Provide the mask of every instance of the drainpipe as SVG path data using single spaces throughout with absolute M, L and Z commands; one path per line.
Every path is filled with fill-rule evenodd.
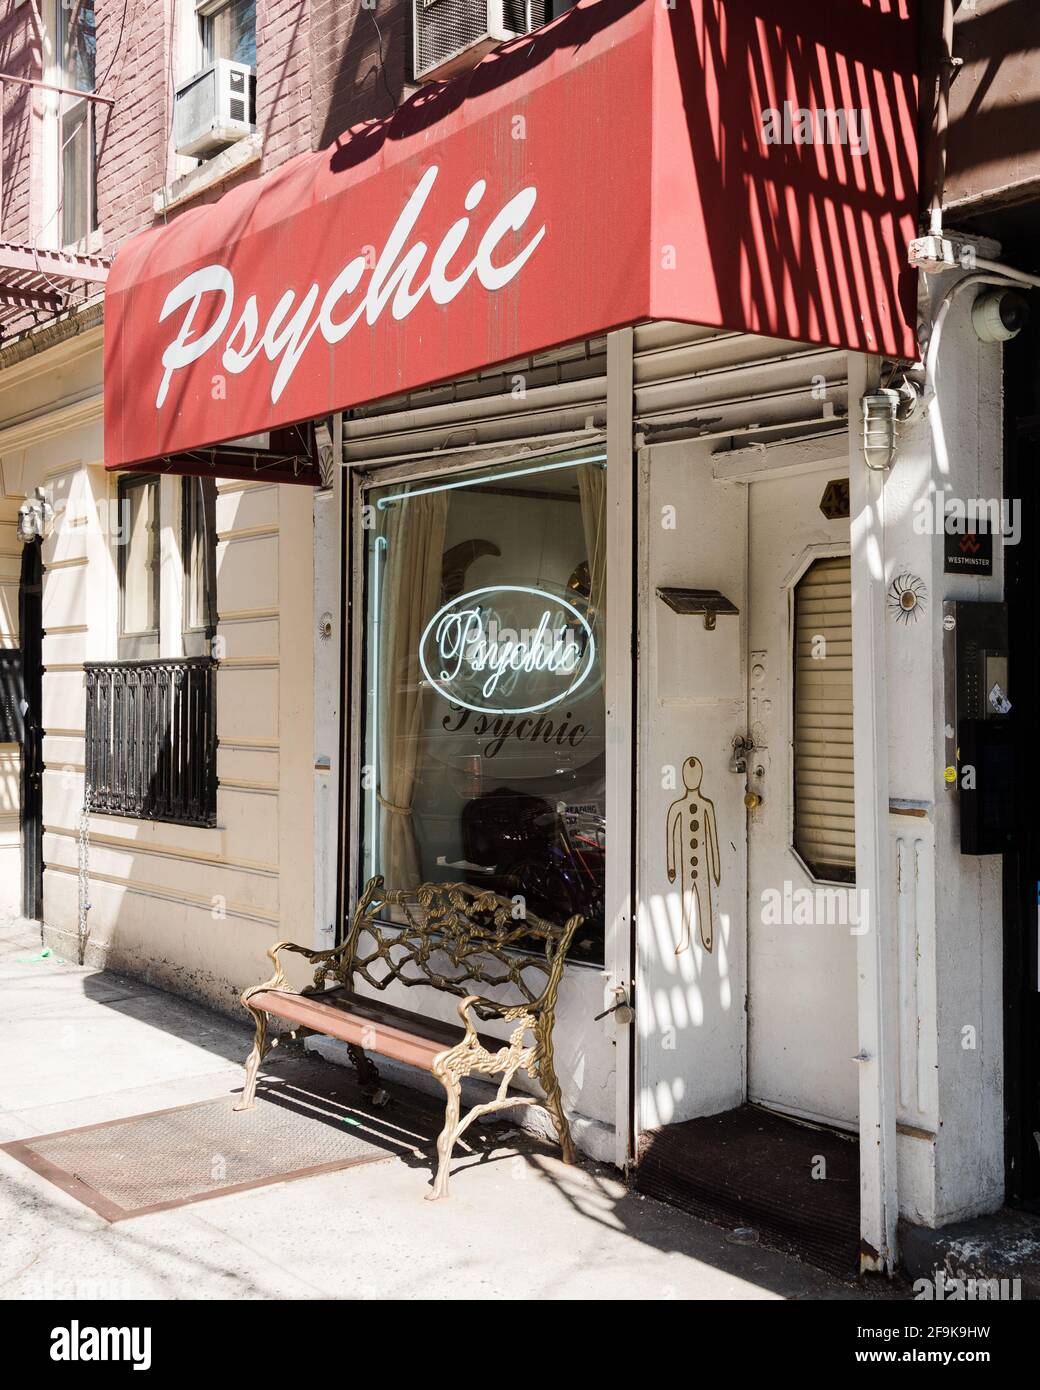
M 956 66 L 953 56 L 954 11 L 953 0 L 941 0 L 941 50 L 938 67 L 938 83 L 934 137 L 935 168 L 929 214 L 929 231 L 932 236 L 941 236 L 943 225 L 943 203 L 946 172 L 949 117 L 949 95 L 953 72 Z

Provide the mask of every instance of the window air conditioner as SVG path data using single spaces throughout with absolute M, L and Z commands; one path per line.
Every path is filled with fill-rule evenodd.
M 178 154 L 205 157 L 255 132 L 255 72 L 251 66 L 226 59 L 218 59 L 176 88 L 174 106 L 174 143 Z
M 474 65 L 492 48 L 498 44 L 529 32 L 545 23 L 549 0 L 413 0 L 414 77 L 418 81 L 431 81 L 449 77 Z

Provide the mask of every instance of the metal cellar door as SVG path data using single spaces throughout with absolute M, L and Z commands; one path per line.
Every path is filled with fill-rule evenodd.
M 819 471 L 755 480 L 749 485 L 748 720 L 752 745 L 748 760 L 748 1100 L 785 1113 L 843 1127 L 856 1127 L 858 1114 L 856 956 L 858 901 L 856 894 L 853 807 L 851 604 L 846 466 L 843 459 Z

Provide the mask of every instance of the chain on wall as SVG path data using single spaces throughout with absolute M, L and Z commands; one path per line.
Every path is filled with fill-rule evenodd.
M 88 936 L 88 916 L 91 906 L 89 899 L 89 826 L 91 799 L 91 787 L 89 782 L 85 782 L 84 797 L 79 826 L 78 859 L 78 914 L 77 929 L 78 963 L 84 965 Z

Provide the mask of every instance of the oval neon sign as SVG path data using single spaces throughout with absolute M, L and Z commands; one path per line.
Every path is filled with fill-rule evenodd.
M 536 588 L 521 586 L 491 586 L 457 596 L 436 612 L 426 627 L 419 642 L 419 661 L 424 677 L 443 698 L 466 709 L 485 714 L 528 714 L 544 710 L 568 699 L 587 681 L 594 667 L 596 650 L 591 623 L 571 601 Z

